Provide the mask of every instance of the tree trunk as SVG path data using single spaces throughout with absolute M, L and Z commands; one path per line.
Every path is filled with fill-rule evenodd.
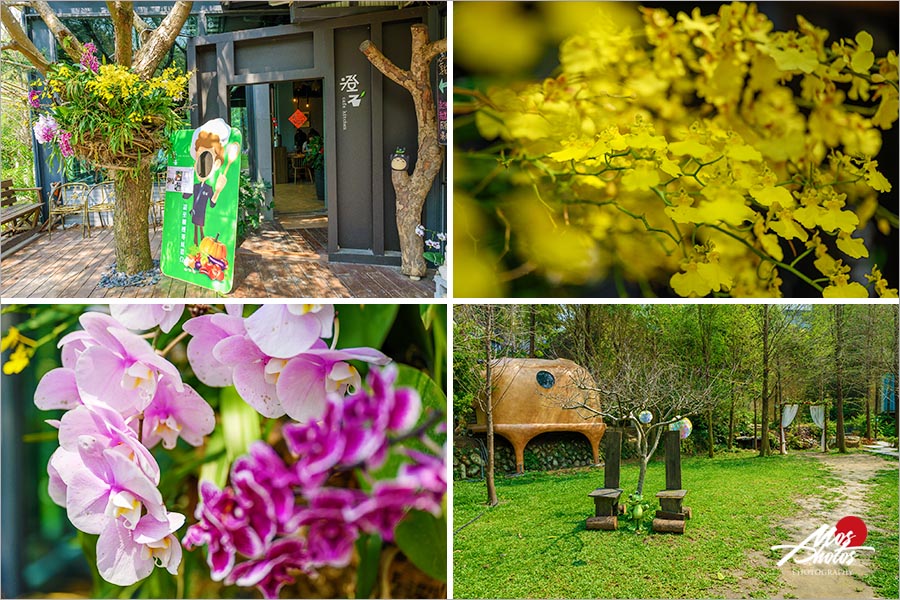
M 130 275 L 152 268 L 152 262 L 149 238 L 149 226 L 148 217 L 152 187 L 152 177 L 148 168 L 141 168 L 135 177 L 134 171 L 117 171 L 115 178 L 115 195 L 114 234 L 115 238 L 117 270 Z
M 48 68 L 50 64 L 39 50 L 30 39 L 19 22 L 6 5 L 0 3 L 0 19 L 9 36 L 11 48 L 21 53 L 42 75 L 46 75 Z
M 536 305 L 532 304 L 529 308 L 529 357 L 535 358 L 536 316 Z
M 847 453 L 844 432 L 843 379 L 843 356 L 842 347 L 844 339 L 843 332 L 844 316 L 843 309 L 843 305 L 839 304 L 833 306 L 834 316 L 834 328 L 836 383 L 836 406 L 837 410 L 836 421 L 836 442 L 840 453 Z
M 493 331 L 493 305 L 486 305 L 485 348 L 486 365 L 485 372 L 485 407 L 487 431 L 487 455 L 486 482 L 489 506 L 496 506 L 498 502 L 494 478 L 494 433 L 492 391 L 492 369 L 493 351 L 492 347 Z
M 640 495 L 643 493 L 643 487 L 648 463 L 651 457 L 649 452 L 647 436 L 642 435 L 639 440 L 640 460 L 641 458 L 639 476 L 636 493 Z
M 647 467 L 648 462 L 650 457 L 644 457 L 641 458 L 638 482 L 636 492 L 638 494 L 642 494 Z
M 787 454 L 785 431 L 783 423 L 783 412 L 784 408 L 783 393 L 780 364 L 777 369 L 777 378 L 776 387 L 777 393 L 776 416 L 778 420 L 779 432 L 779 438 L 780 454 L 783 455 Z
M 753 408 L 754 412 L 753 417 L 753 444 L 754 450 L 759 451 L 758 436 L 758 410 L 757 399 L 758 398 L 754 397 L 753 402 Z
M 369 40 L 362 42 L 359 47 L 371 64 L 387 77 L 407 90 L 412 97 L 417 121 L 417 159 L 411 176 L 404 171 L 392 171 L 392 179 L 397 201 L 397 220 L 401 245 L 402 273 L 413 278 L 425 276 L 425 262 L 423 256 L 423 240 L 415 235 L 415 227 L 420 223 L 421 213 L 426 197 L 443 162 L 443 149 L 438 140 L 436 108 L 431 88 L 429 66 L 432 60 L 439 54 L 446 51 L 446 39 L 429 43 L 428 27 L 423 24 L 411 25 L 412 46 L 409 70 L 400 69 L 391 61 Z
M 420 224 L 422 207 L 428 190 L 419 195 L 417 191 L 411 190 L 410 179 L 406 172 L 400 171 L 392 171 L 392 181 L 396 195 L 396 216 L 401 252 L 401 271 L 405 276 L 420 278 L 426 274 L 426 263 L 423 255 L 424 249 L 424 239 L 416 234 L 416 227 Z
M 729 427 L 727 445 L 729 451 L 733 450 L 734 427 L 735 396 L 734 386 L 734 382 L 732 380 L 731 385 L 731 402 L 729 412 Z
M 871 399 L 868 393 L 868 388 L 867 386 L 866 397 L 866 438 L 870 440 L 872 439 L 871 409 Z
M 709 458 L 714 458 L 714 444 L 713 421 L 713 412 L 714 412 L 711 408 L 708 413 L 708 446 L 709 444 L 708 454 Z
M 895 406 L 894 416 L 895 418 L 895 436 L 900 436 L 900 373 L 898 373 L 898 365 L 900 365 L 900 361 L 898 361 L 898 352 L 900 352 L 900 346 L 898 346 L 898 335 L 900 335 L 900 322 L 900 307 L 895 305 L 893 308 L 893 329 L 892 342 L 893 352 L 892 369 Z
M 763 346 L 762 385 L 761 412 L 760 416 L 761 428 L 760 436 L 761 436 L 759 456 L 764 457 L 769 454 L 769 441 L 768 437 L 769 427 L 769 392 L 768 388 L 769 366 L 769 315 L 770 305 L 763 305 Z

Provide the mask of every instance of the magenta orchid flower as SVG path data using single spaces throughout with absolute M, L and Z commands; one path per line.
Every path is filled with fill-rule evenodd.
M 275 599 L 279 597 L 279 592 L 284 585 L 295 582 L 295 572 L 303 572 L 309 574 L 313 574 L 307 554 L 305 540 L 298 538 L 286 538 L 274 542 L 268 549 L 264 557 L 257 560 L 249 560 L 236 565 L 226 580 L 226 583 L 246 587 L 257 586 L 263 594 L 264 598 Z
M 332 334 L 332 326 L 334 319 L 334 307 L 330 305 L 306 304 L 268 304 L 262 306 L 246 320 L 247 333 L 262 352 L 269 356 L 283 359 L 292 357 L 309 349 L 320 338 L 330 338 Z
M 161 330 L 167 333 L 178 323 L 184 311 L 185 304 L 117 304 L 110 306 L 110 313 L 113 318 L 129 329 L 143 331 L 159 326 Z
M 352 507 L 362 502 L 366 497 L 365 493 L 359 490 L 339 488 L 324 488 L 308 494 L 309 506 L 301 515 L 299 522 L 307 527 L 308 555 L 313 566 L 324 566 L 343 567 L 349 564 L 353 551 L 353 545 L 359 534 L 359 530 L 353 522 L 346 518 Z

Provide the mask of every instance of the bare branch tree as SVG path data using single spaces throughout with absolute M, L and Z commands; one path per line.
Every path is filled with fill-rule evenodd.
M 613 368 L 607 372 L 594 375 L 595 384 L 584 381 L 575 383 L 580 393 L 570 395 L 564 407 L 603 417 L 610 423 L 625 422 L 633 426 L 636 433 L 638 454 L 641 459 L 637 493 L 642 495 L 647 466 L 657 449 L 663 432 L 684 417 L 703 413 L 716 405 L 721 384 L 730 380 L 730 373 L 722 372 L 709 376 L 701 369 L 692 369 L 672 357 L 654 356 L 628 351 L 616 356 Z M 595 408 L 585 402 L 585 391 L 597 393 L 601 399 L 601 407 L 609 405 L 613 408 Z M 641 413 L 646 411 L 652 415 L 652 420 L 646 424 L 641 421 Z

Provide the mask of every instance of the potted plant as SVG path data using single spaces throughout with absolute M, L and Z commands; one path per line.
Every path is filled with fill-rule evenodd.
M 305 164 L 313 171 L 316 189 L 317 199 L 324 201 L 325 197 L 324 149 L 324 140 L 322 136 L 311 136 L 307 143 L 307 147 L 304 159 Z
M 237 246 L 241 245 L 246 238 L 259 231 L 265 211 L 272 208 L 273 202 L 267 200 L 266 195 L 267 186 L 262 180 L 252 181 L 247 173 L 241 172 L 239 190 L 237 232 Z
M 437 272 L 434 277 L 435 285 L 435 298 L 446 297 L 447 287 L 446 274 L 445 255 L 447 248 L 447 237 L 445 233 L 431 230 L 426 228 L 419 223 L 416 227 L 415 232 L 418 236 L 424 238 L 424 246 L 429 249 L 422 253 L 425 260 L 437 267 Z

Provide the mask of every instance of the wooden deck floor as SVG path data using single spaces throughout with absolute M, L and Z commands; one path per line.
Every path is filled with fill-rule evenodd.
M 433 283 L 430 277 L 416 282 L 400 274 L 400 268 L 327 262 L 325 229 L 284 230 L 279 224 L 267 223 L 260 235 L 246 240 L 238 250 L 236 258 L 234 288 L 226 297 L 246 298 L 429 298 L 433 296 Z M 217 297 L 214 292 L 163 276 L 157 285 L 143 287 L 97 288 L 101 276 L 115 260 L 113 233 L 110 228 L 92 229 L 93 237 L 82 239 L 80 228 L 74 227 L 65 231 L 55 230 L 51 241 L 45 233 L 34 242 L 4 258 L 0 264 L 0 295 L 4 300 L 16 298 L 189 298 Z M 158 231 L 151 233 L 151 252 L 158 258 L 161 239 Z

